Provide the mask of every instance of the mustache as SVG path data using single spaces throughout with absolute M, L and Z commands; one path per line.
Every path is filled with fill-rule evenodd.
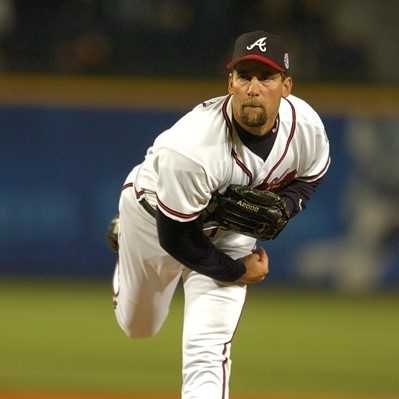
M 259 107 L 264 108 L 262 104 L 256 101 L 252 100 L 253 101 L 248 101 L 242 104 L 242 108 L 249 107 Z

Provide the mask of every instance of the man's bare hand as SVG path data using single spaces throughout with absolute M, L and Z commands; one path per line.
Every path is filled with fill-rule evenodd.
M 264 280 L 269 271 L 269 259 L 264 249 L 262 248 L 257 248 L 253 253 L 242 258 L 247 270 L 245 274 L 238 280 L 239 283 L 250 284 L 261 282 L 263 280 Z

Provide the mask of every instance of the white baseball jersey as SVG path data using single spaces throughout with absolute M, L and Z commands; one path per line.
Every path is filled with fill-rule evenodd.
M 231 96 L 226 96 L 215 98 L 200 104 L 157 138 L 148 151 L 144 162 L 133 170 L 134 182 L 138 192 L 143 195 L 144 191 L 156 194 L 157 198 L 150 194 L 147 198 L 154 206 L 157 201 L 158 208 L 168 217 L 178 221 L 190 221 L 196 219 L 201 211 L 207 206 L 213 192 L 218 191 L 222 193 L 232 184 L 245 185 L 262 189 L 275 190 L 285 186 L 295 179 L 311 182 L 321 178 L 326 172 L 330 162 L 328 141 L 322 121 L 310 105 L 297 97 L 291 95 L 281 100 L 278 116 L 277 135 L 272 149 L 265 162 L 242 143 L 233 126 L 232 115 Z M 129 176 L 127 180 L 132 180 L 133 176 Z

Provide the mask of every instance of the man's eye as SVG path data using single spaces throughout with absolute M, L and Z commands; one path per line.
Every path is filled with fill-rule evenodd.
M 271 74 L 263 74 L 265 75 L 261 75 L 259 78 L 259 80 L 263 81 L 272 79 L 273 75 Z
M 248 74 L 242 73 L 240 75 L 239 73 L 239 78 L 243 80 L 250 80 L 250 76 Z

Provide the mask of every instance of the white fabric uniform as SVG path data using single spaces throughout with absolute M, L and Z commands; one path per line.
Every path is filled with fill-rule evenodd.
M 239 320 L 246 294 L 246 286 L 222 283 L 185 268 L 163 250 L 159 245 L 155 219 L 138 203 L 144 198 L 168 217 L 181 222 L 195 220 L 206 206 L 213 192 L 218 191 L 223 193 L 231 183 L 273 190 L 295 179 L 311 182 L 318 179 L 327 171 L 329 164 L 329 145 L 322 122 L 316 112 L 304 101 L 294 96 L 282 99 L 279 110 L 276 140 L 268 158 L 264 161 L 242 144 L 232 125 L 231 96 L 223 96 L 200 104 L 182 118 L 171 128 L 159 135 L 147 152 L 144 162 L 133 169 L 125 181 L 127 188 L 122 191 L 119 207 L 120 216 L 119 261 L 114 275 L 115 310 L 118 323 L 129 337 L 151 336 L 158 332 L 167 315 L 172 297 L 179 280 L 183 277 L 185 300 L 183 340 L 183 376 L 182 399 L 228 399 L 228 382 L 230 371 L 230 344 Z M 256 244 L 255 239 L 231 232 L 222 232 L 211 239 L 215 246 L 235 259 L 248 255 Z

